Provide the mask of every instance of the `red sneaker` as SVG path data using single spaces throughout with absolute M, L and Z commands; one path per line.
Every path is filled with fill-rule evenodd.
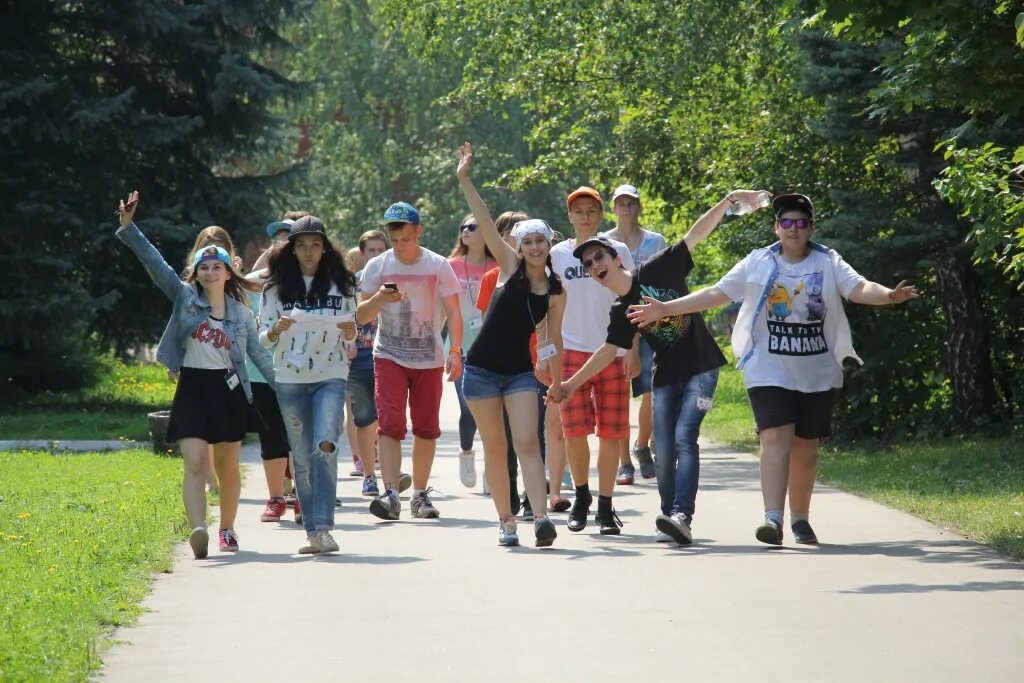
M 273 497 L 267 500 L 265 508 L 260 518 L 262 522 L 273 522 L 280 521 L 281 517 L 287 512 L 287 504 L 284 497 Z
M 221 529 L 219 533 L 219 549 L 223 552 L 234 552 L 239 550 L 238 537 L 232 529 Z

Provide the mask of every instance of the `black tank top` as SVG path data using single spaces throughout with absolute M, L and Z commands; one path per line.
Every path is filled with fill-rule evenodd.
M 533 371 L 533 365 L 528 342 L 535 329 L 535 324 L 541 322 L 547 314 L 549 296 L 533 294 L 507 283 L 496 289 L 482 324 L 481 331 L 467 353 L 467 363 L 498 374 L 512 375 Z

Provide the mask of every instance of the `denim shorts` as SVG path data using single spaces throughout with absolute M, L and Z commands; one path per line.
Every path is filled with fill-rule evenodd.
M 494 373 L 476 366 L 467 364 L 464 368 L 463 380 L 463 392 L 466 400 L 477 400 L 495 398 L 528 391 L 536 393 L 540 392 L 541 386 L 531 371 L 510 375 Z
M 632 397 L 637 398 L 644 394 L 652 392 L 654 351 L 650 344 L 642 336 L 639 341 L 639 355 L 641 366 L 641 371 L 639 375 L 631 380 Z
M 347 388 L 349 397 L 351 401 L 351 409 L 355 426 L 361 428 L 368 427 L 378 420 L 374 391 L 374 369 L 372 365 L 368 367 L 350 367 Z

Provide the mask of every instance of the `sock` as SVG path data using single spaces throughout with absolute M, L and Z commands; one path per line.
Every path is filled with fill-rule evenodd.
M 774 522 L 781 527 L 783 522 L 784 515 L 782 510 L 767 510 L 764 514 L 765 520 Z
M 592 500 L 592 495 L 589 489 L 589 484 L 587 483 L 576 486 L 576 496 L 583 499 L 587 499 Z
M 423 489 L 412 488 L 412 497 L 416 497 L 421 493 L 423 492 Z
M 598 500 L 598 512 L 611 512 L 612 508 L 612 501 L 611 496 L 607 496 L 599 495 Z
M 791 512 L 790 516 L 791 518 L 791 524 L 795 523 L 798 521 L 809 521 L 809 512 L 799 513 Z

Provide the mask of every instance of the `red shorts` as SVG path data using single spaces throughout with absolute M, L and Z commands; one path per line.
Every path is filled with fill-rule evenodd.
M 619 440 L 628 438 L 629 399 L 622 357 L 616 357 L 609 365 L 582 385 L 569 400 L 558 404 L 564 436 L 568 438 L 588 436 L 596 431 L 597 436 L 602 439 Z M 562 377 L 563 383 L 582 367 L 592 354 L 573 350 L 565 350 L 562 359 Z
M 414 437 L 436 440 L 441 434 L 439 423 L 439 411 L 442 392 L 443 368 L 415 369 L 406 368 L 391 360 L 374 358 L 374 393 L 378 416 L 377 434 L 403 441 L 407 435 L 406 408 L 408 403 Z

